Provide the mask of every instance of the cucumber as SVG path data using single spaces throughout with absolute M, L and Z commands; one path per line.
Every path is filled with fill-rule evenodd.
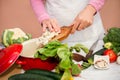
M 94 56 L 95 55 L 102 55 L 104 53 L 105 49 L 106 48 L 103 48 L 99 50 L 94 53 L 93 54 L 91 57 L 93 60 Z
M 41 75 L 36 74 L 32 74 L 28 73 L 30 74 L 17 74 L 12 76 L 7 79 L 9 80 L 56 80 L 54 78 Z
M 25 74 L 29 73 L 27 74 L 31 73 L 29 74 L 36 74 L 45 76 L 54 78 L 56 80 L 60 80 L 62 76 L 62 74 L 60 74 L 53 72 L 45 70 L 35 69 L 33 69 L 25 71 Z

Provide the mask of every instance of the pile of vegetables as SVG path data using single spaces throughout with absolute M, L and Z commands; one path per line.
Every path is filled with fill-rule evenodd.
M 73 51 L 80 52 L 81 50 L 81 49 L 86 53 L 90 52 L 88 51 L 90 50 L 83 45 L 81 44 L 75 44 L 75 45 L 70 47 L 66 44 L 64 44 L 56 40 L 54 41 L 49 42 L 41 48 L 37 49 L 37 50 L 34 56 L 36 58 L 40 58 L 42 60 L 46 60 L 51 57 L 54 57 L 58 62 L 58 63 L 55 69 L 55 73 L 48 71 L 37 70 L 33 70 L 27 73 L 27 71 L 23 74 L 18 74 L 16 78 L 16 75 L 15 75 L 8 79 L 11 80 L 16 80 L 18 77 L 22 79 L 22 77 L 26 77 L 26 79 L 31 79 L 29 78 L 31 75 L 31 78 L 35 78 L 35 75 L 37 80 L 42 80 L 41 78 L 43 77 L 43 80 L 46 78 L 48 79 L 51 78 L 49 75 L 52 74 L 60 77 L 59 78 L 58 80 L 71 80 L 73 75 L 79 75 L 81 73 L 82 69 L 85 69 L 89 67 L 93 64 L 94 60 L 94 55 L 108 55 L 110 60 L 110 62 L 115 62 L 117 60 L 118 54 L 120 55 L 120 28 L 116 28 L 114 27 L 109 29 L 107 35 L 106 33 L 103 39 L 104 43 L 104 44 L 103 48 L 94 53 L 93 54 L 87 61 L 83 61 L 83 64 L 82 62 L 81 66 L 75 63 L 72 58 L 73 54 Z M 9 30 L 5 30 L 3 34 L 2 41 L 3 39 L 3 44 L 6 46 L 8 46 L 15 43 L 22 43 L 22 42 L 30 39 L 31 38 L 30 36 L 26 34 L 27 37 L 22 36 L 24 37 L 13 38 L 14 34 L 14 32 Z M 120 63 L 120 57 L 119 58 L 119 65 Z M 48 74 L 50 74 L 46 77 L 47 72 Z M 37 72 L 43 72 L 41 73 L 35 73 Z M 44 73 L 45 73 L 45 75 L 41 74 Z M 54 80 L 53 78 L 52 80 Z M 31 73 L 32 72 L 34 73 Z M 56 74 L 57 73 L 59 74 Z M 40 79 L 37 79 L 38 78 Z
M 84 52 L 88 52 L 89 51 L 88 48 L 87 49 L 84 45 L 78 44 L 74 46 L 70 47 L 69 48 L 67 44 L 64 44 L 60 42 L 55 40 L 56 41 L 52 41 L 45 45 L 44 46 L 43 48 L 38 49 L 35 55 L 33 55 L 37 58 L 41 58 L 39 59 L 45 60 L 49 58 L 49 57 L 53 57 L 57 59 L 55 60 L 58 60 L 58 64 L 56 68 L 55 67 L 55 72 L 59 73 L 63 73 L 62 79 L 60 80 L 70 80 L 70 78 L 74 75 L 79 75 L 81 73 L 81 69 L 79 65 L 74 63 L 72 59 L 72 55 L 73 55 L 72 51 L 75 50 L 78 52 L 79 52 L 81 48 Z
M 93 59 L 95 54 L 100 55 L 108 55 L 109 57 L 110 64 L 111 63 L 116 62 L 116 61 L 118 57 L 118 53 L 120 53 L 120 28 L 114 27 L 113 27 L 109 29 L 107 33 L 107 35 L 106 33 L 103 39 L 104 44 L 102 49 L 97 51 L 97 52 L 94 53 L 92 57 L 91 55 L 91 59 L 90 57 L 88 60 L 89 63 L 93 63 Z
M 66 79 L 70 80 L 68 79 L 73 75 L 78 75 L 81 71 L 82 69 L 86 69 L 92 65 L 93 65 L 94 59 L 94 55 L 108 55 L 111 63 L 116 61 L 117 59 L 117 53 L 120 52 L 120 28 L 116 28 L 114 27 L 109 29 L 107 34 L 105 34 L 103 41 L 104 41 L 104 45 L 103 48 L 94 53 L 93 54 L 87 61 L 83 61 L 82 65 L 81 63 L 81 68 L 80 68 L 77 63 L 76 65 L 72 60 L 72 55 L 73 55 L 72 51 L 75 50 L 76 52 L 80 52 L 80 48 L 81 49 L 86 53 L 88 53 L 89 50 L 83 45 L 81 47 L 81 44 L 76 44 L 73 46 L 69 48 L 67 44 L 63 44 L 58 41 L 54 41 L 49 43 L 42 48 L 37 50 L 37 53 L 35 55 L 36 58 L 42 58 L 40 59 L 45 60 L 49 57 L 55 57 L 59 62 L 57 68 L 56 66 L 56 71 L 57 73 L 61 73 L 62 70 L 63 74 L 62 78 L 63 80 Z
M 114 27 L 112 29 L 111 27 L 108 31 L 108 32 L 103 39 L 104 43 L 104 47 L 106 50 L 104 52 L 105 55 L 109 55 L 110 59 L 110 62 L 115 62 L 117 59 L 117 61 L 117 63 L 120 63 L 119 59 L 118 61 L 117 58 L 118 56 L 119 51 L 120 53 L 120 28 Z
M 120 28 L 114 27 L 113 27 L 109 29 L 107 33 L 107 35 L 106 33 L 103 39 L 104 44 L 102 49 L 99 50 L 94 53 L 93 54 L 88 60 L 88 62 L 83 62 L 81 66 L 85 69 L 89 67 L 93 64 L 94 60 L 94 55 L 108 55 L 109 57 L 110 64 L 111 63 L 116 62 L 117 59 L 117 63 L 120 64 Z
M 104 47 L 108 49 L 112 49 L 112 50 L 116 52 L 114 53 L 116 53 L 120 52 L 120 28 L 112 27 L 114 28 L 111 28 L 109 29 L 107 34 L 105 36 L 103 40 L 104 42 Z

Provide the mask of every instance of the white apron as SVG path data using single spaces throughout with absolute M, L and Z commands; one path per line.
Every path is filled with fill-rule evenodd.
M 72 23 L 74 19 L 78 14 L 79 12 L 85 8 L 89 1 L 90 0 L 46 0 L 46 5 L 45 3 L 47 11 L 50 16 L 51 17 L 57 19 L 58 23 L 62 26 L 68 26 Z M 67 43 L 70 45 L 74 45 L 76 43 L 81 43 L 87 45 L 89 47 L 91 46 L 93 42 L 97 40 L 98 36 L 102 33 L 104 33 L 104 31 L 100 16 L 99 17 L 99 13 L 97 13 L 94 18 L 94 21 L 92 25 L 85 29 L 80 31 L 78 31 L 71 35 L 65 40 L 62 42 Z
M 67 25 L 66 26 L 71 24 L 72 23 L 74 19 L 80 11 L 84 9 L 87 4 L 88 4 L 89 0 L 46 0 L 46 7 L 48 12 L 50 16 L 57 19 L 61 26 Z M 102 39 L 104 32 L 104 31 L 103 27 L 99 13 L 97 13 L 94 17 L 94 21 L 92 25 L 85 29 L 81 31 L 77 31 L 75 34 L 71 35 L 66 40 L 62 41 L 69 44 L 67 45 L 71 45 L 70 46 L 75 44 L 76 43 L 81 43 L 87 46 L 88 47 L 90 47 L 93 43 L 94 42 L 98 39 L 99 35 L 101 35 L 101 37 L 96 48 L 96 51 L 100 49 L 101 47 L 102 49 L 103 43 Z M 75 77 L 75 80 L 120 80 L 119 75 L 120 70 L 118 64 L 117 66 L 115 62 L 115 65 L 111 65 L 109 70 L 97 70 L 92 66 L 86 70 L 83 70 L 81 74 L 80 73 L 81 77 Z M 105 74 L 102 74 L 103 73 Z M 116 74 L 113 74 L 114 73 Z

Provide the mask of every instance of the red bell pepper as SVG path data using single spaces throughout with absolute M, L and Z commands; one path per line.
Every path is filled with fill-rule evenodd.
M 111 49 L 108 49 L 104 51 L 104 55 L 108 55 L 109 57 L 110 63 L 115 62 L 117 58 L 117 54 Z

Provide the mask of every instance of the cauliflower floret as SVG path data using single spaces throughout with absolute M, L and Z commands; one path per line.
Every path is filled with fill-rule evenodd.
M 12 39 L 18 39 L 19 37 L 23 37 L 27 38 L 29 37 L 25 34 L 27 33 L 25 33 L 19 28 L 16 28 L 12 29 L 7 29 L 10 31 L 14 32 L 13 37 L 12 35 Z
M 43 33 L 41 37 L 40 36 L 37 42 L 37 44 L 43 44 L 44 45 L 48 43 L 54 36 L 58 35 L 58 32 L 51 32 L 47 30 L 45 30 L 47 31 Z

